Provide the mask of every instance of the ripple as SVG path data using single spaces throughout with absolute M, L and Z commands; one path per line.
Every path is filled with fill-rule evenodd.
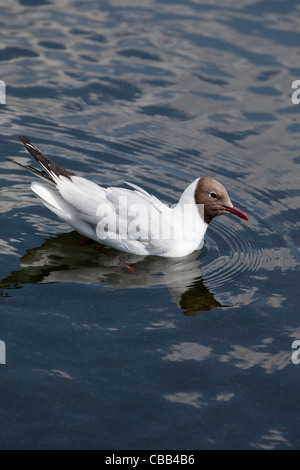
M 51 41 L 40 41 L 39 44 L 42 47 L 48 49 L 53 49 L 62 50 L 66 48 L 65 45 L 57 42 Z
M 161 61 L 161 59 L 157 54 L 153 54 L 145 51 L 144 50 L 132 49 L 123 49 L 118 52 L 119 55 L 126 57 L 134 57 L 145 60 L 157 61 Z
M 148 105 L 141 108 L 143 113 L 152 116 L 161 116 L 170 117 L 173 119 L 178 119 L 183 121 L 187 120 L 192 118 L 189 116 L 184 112 L 178 109 L 174 108 L 170 106 L 152 105 Z
M 38 57 L 39 55 L 38 53 L 32 50 L 24 48 L 18 47 L 6 47 L 0 51 L 0 61 L 9 61 L 14 59 L 21 58 Z
M 203 249 L 203 256 L 201 266 L 203 270 L 205 283 L 211 289 L 232 285 L 247 286 L 247 280 L 254 275 L 260 269 L 262 261 L 262 249 L 251 230 L 240 227 L 238 230 L 234 224 L 230 225 L 216 221 L 209 227 L 209 233 L 206 237 L 206 243 Z
M 215 128 L 210 128 L 204 129 L 207 133 L 219 138 L 223 139 L 227 142 L 234 144 L 238 141 L 242 141 L 246 139 L 248 137 L 254 135 L 258 135 L 258 132 L 252 129 L 247 130 L 243 131 L 238 131 L 232 132 L 222 131 L 219 129 Z

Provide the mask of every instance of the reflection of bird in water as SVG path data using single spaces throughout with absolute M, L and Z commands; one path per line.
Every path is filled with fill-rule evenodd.
M 123 253 L 106 247 L 103 253 L 95 249 L 96 244 L 86 244 L 86 239 L 74 231 L 46 240 L 41 247 L 31 249 L 21 258 L 20 262 L 22 269 L 13 272 L 0 282 L 0 288 L 4 291 L 1 295 L 7 295 L 7 289 L 20 288 L 22 284 L 49 283 L 60 283 L 69 282 L 85 284 L 93 284 L 98 283 L 108 285 L 113 288 L 136 288 L 165 286 L 169 289 L 172 299 L 185 314 L 192 315 L 201 311 L 208 311 L 214 308 L 224 306 L 218 302 L 205 286 L 202 279 L 202 275 L 196 252 L 183 259 L 169 259 L 157 257 L 144 257 Z M 135 264 L 135 270 L 130 272 L 123 263 Z

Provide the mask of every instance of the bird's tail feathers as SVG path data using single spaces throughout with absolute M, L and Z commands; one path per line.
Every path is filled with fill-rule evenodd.
M 38 182 L 32 182 L 31 187 L 32 191 L 40 198 L 45 206 L 68 224 L 74 229 L 86 237 L 94 240 L 99 241 L 95 232 L 92 228 L 88 223 L 84 221 L 75 208 L 71 206 L 68 202 L 64 200 L 60 193 L 49 188 Z
M 69 215 L 72 211 L 69 204 L 65 201 L 58 192 L 54 191 L 49 188 L 38 182 L 31 183 L 31 188 L 35 195 L 39 197 L 46 206 L 60 217 L 67 221 L 69 219 Z

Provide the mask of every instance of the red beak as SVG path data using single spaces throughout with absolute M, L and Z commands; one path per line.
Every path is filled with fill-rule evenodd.
M 247 221 L 248 221 L 248 218 L 245 213 L 244 213 L 240 210 L 234 206 L 233 207 L 223 206 L 225 209 L 225 210 L 238 216 Z

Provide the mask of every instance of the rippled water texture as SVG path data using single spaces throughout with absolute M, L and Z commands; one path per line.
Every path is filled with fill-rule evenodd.
M 299 404 L 298 391 L 300 364 L 292 362 L 292 341 L 300 339 L 299 307 L 299 220 L 300 106 L 292 103 L 292 81 L 299 79 L 300 7 L 294 0 L 226 2 L 168 0 L 60 1 L 23 0 L 7 2 L 1 9 L 0 79 L 6 84 L 6 104 L 0 103 L 1 142 L 0 325 L 0 339 L 6 345 L 6 365 L 1 365 L 0 410 L 0 447 L 7 449 L 52 448 L 145 449 L 298 449 Z M 7 156 L 23 163 L 32 163 L 17 136 L 25 135 L 59 164 L 102 185 L 122 185 L 124 180 L 140 185 L 167 203 L 176 202 L 184 188 L 198 176 L 211 176 L 224 183 L 234 204 L 248 215 L 249 223 L 234 216 L 220 217 L 209 225 L 202 251 L 181 259 L 140 258 L 111 250 L 99 252 L 42 206 L 29 189 L 33 177 L 5 160 Z M 135 271 L 128 270 L 125 263 L 135 263 Z

